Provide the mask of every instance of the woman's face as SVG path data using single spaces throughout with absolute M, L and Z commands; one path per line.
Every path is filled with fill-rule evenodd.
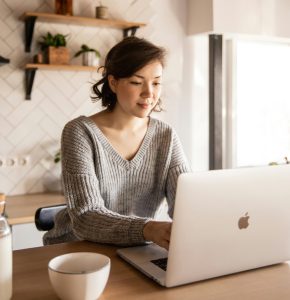
M 111 74 L 109 77 L 109 83 L 112 91 L 116 93 L 117 99 L 117 103 L 114 109 L 120 109 L 127 114 L 137 117 L 142 118 L 147 117 L 150 113 L 157 103 L 160 97 L 161 91 L 161 84 L 163 67 L 159 61 L 153 61 L 145 66 L 130 77 L 128 78 L 123 78 L 116 80 Z

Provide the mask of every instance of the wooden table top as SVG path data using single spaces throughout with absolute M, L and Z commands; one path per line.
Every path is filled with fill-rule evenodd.
M 168 289 L 160 286 L 132 267 L 116 255 L 116 247 L 103 245 L 87 242 L 74 242 L 36 248 L 14 251 L 13 262 L 14 267 L 13 280 L 13 300 L 40 300 L 57 299 L 49 281 L 47 266 L 49 260 L 58 255 L 70 252 L 74 252 L 85 251 L 103 253 L 111 258 L 111 270 L 108 283 L 102 295 L 99 300 L 131 300 L 135 299 L 142 300 L 174 300 L 198 300 L 254 300 L 258 299 L 265 300 L 290 300 L 290 265 L 286 263 L 213 279 Z
M 41 207 L 65 203 L 65 199 L 63 195 L 58 193 L 40 193 L 36 194 L 30 194 L 14 196 L 6 196 L 6 213 L 8 217 L 8 221 L 10 225 L 20 224 L 27 223 L 33 223 L 34 219 L 35 211 L 40 207 Z

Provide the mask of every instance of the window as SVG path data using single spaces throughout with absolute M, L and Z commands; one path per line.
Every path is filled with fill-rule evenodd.
M 227 167 L 237 167 L 259 165 L 265 165 L 274 161 L 279 163 L 285 162 L 284 157 L 289 157 L 290 149 L 290 44 L 283 42 L 272 42 L 247 40 L 237 39 L 227 45 L 227 56 L 230 67 L 227 76 L 227 82 L 230 86 L 227 87 L 227 110 L 228 114 L 226 136 L 227 143 L 226 147 Z

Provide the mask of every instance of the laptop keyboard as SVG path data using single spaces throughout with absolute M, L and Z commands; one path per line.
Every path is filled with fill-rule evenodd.
M 151 262 L 159 267 L 165 271 L 167 270 L 167 262 L 168 258 L 160 258 L 162 259 L 151 260 Z

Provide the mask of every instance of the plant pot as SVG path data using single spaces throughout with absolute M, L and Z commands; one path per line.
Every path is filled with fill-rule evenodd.
M 48 47 L 47 52 L 47 60 L 49 64 L 56 64 L 65 65 L 69 64 L 70 55 L 69 53 L 69 49 L 65 47 Z
M 55 0 L 55 12 L 56 14 L 69 15 L 73 15 L 73 0 Z
M 99 6 L 97 7 L 96 8 L 96 18 L 103 19 L 108 19 L 108 7 L 103 6 Z
M 99 58 L 100 57 L 96 56 L 95 52 L 91 51 L 87 51 L 89 52 L 84 52 L 82 55 L 82 62 L 84 66 L 90 66 L 97 67 L 99 64 Z

